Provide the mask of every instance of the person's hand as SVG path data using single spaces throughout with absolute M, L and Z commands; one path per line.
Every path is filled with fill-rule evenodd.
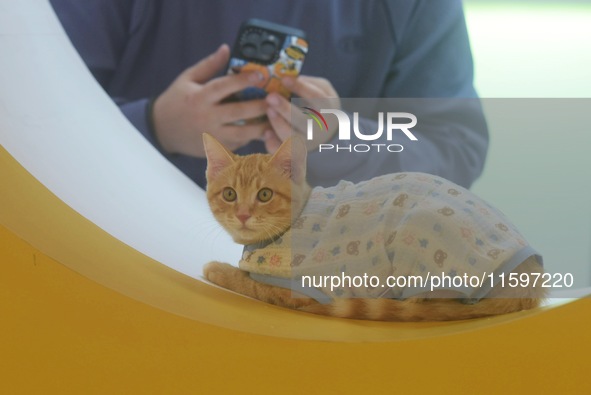
M 263 137 L 267 151 L 274 153 L 283 142 L 293 133 L 299 133 L 306 137 L 306 127 L 308 117 L 297 107 L 292 105 L 289 100 L 276 93 L 271 93 L 265 98 L 268 105 L 267 115 L 271 129 L 266 130 Z M 340 109 L 340 102 L 338 94 L 330 82 L 323 78 L 307 76 L 302 75 L 296 78 L 287 77 L 282 79 L 282 84 L 297 96 L 303 99 L 330 99 L 331 108 Z M 320 144 L 327 142 L 333 137 L 337 129 L 337 124 L 329 125 L 329 130 L 314 134 L 314 140 L 306 142 L 309 150 L 316 148 Z
M 176 79 L 154 102 L 152 114 L 156 137 L 163 149 L 169 153 L 178 153 L 200 157 L 205 157 L 202 139 L 202 134 L 206 132 L 212 135 L 231 151 L 237 149 L 254 139 L 260 139 L 269 126 L 266 122 L 251 122 L 245 123 L 240 121 L 261 117 L 265 115 L 268 106 L 263 99 L 239 102 L 222 102 L 229 96 L 259 82 L 263 78 L 258 72 L 229 75 L 213 78 L 216 74 L 226 66 L 229 58 L 229 47 L 224 44 L 217 51 L 180 74 Z

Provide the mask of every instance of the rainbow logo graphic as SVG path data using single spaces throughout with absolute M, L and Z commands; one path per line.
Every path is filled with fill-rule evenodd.
M 304 114 L 309 115 L 316 123 L 320 128 L 321 130 L 325 130 L 328 131 L 328 126 L 326 121 L 322 114 L 316 110 L 313 109 L 309 107 L 301 107 L 301 110 L 302 108 Z

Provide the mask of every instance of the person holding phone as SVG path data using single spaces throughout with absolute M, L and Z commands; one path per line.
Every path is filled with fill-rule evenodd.
M 291 103 L 285 97 L 274 93 L 263 98 L 245 101 L 227 101 L 228 97 L 258 83 L 263 77 L 257 72 L 226 75 L 230 52 L 228 44 L 233 42 L 242 22 L 249 18 L 258 18 L 304 30 L 311 45 L 300 76 L 282 78 L 282 84 L 294 95 L 305 99 L 320 98 L 361 97 L 441 98 L 477 97 L 473 85 L 473 66 L 461 1 L 353 0 L 286 0 L 273 2 L 258 0 L 180 1 L 176 2 L 100 0 L 50 0 L 67 33 L 94 76 L 138 130 L 173 163 L 199 185 L 205 186 L 205 162 L 201 136 L 205 131 L 239 154 L 273 151 L 293 132 L 290 122 Z M 467 188 L 481 172 L 488 148 L 488 137 L 481 109 L 476 105 L 462 120 L 451 117 L 444 123 L 419 132 L 421 141 L 402 155 L 352 155 L 329 165 L 311 166 L 309 180 L 312 185 L 333 185 L 342 179 L 358 181 L 383 174 L 404 171 L 421 171 L 443 176 Z M 326 160 L 310 152 L 309 163 Z M 240 121 L 266 116 L 266 121 L 256 123 Z M 327 133 L 327 141 L 336 137 Z

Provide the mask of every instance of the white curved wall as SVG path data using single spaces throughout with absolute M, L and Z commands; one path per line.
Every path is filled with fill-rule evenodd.
M 242 248 L 233 243 L 211 216 L 203 192 L 161 156 L 132 126 L 95 81 L 70 43 L 48 2 L 37 0 L 0 0 L 0 144 L 42 183 L 72 208 L 118 239 L 162 263 L 191 276 L 200 276 L 202 264 L 214 259 L 236 262 Z

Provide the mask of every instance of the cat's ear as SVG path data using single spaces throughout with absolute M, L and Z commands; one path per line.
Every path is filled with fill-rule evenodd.
M 292 136 L 283 142 L 271 159 L 270 163 L 280 168 L 284 174 L 292 178 L 293 182 L 300 183 L 305 181 L 306 169 L 307 149 L 303 140 L 297 136 Z
M 204 132 L 203 139 L 204 148 L 207 159 L 206 177 L 210 179 L 218 175 L 220 171 L 234 163 L 233 154 L 229 151 L 218 141 L 212 136 Z

